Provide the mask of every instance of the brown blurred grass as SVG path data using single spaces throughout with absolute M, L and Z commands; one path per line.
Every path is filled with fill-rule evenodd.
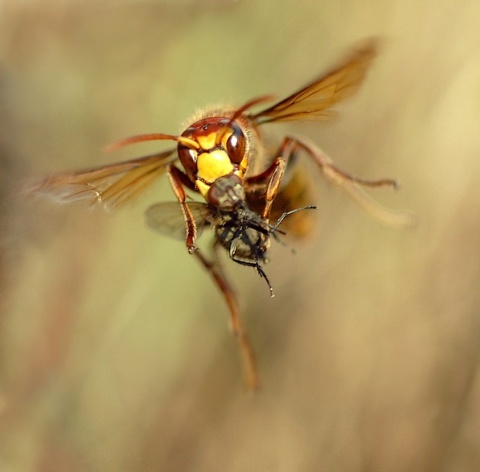
M 165 2 L 4 2 L 0 4 L 0 34 L 1 270 L 0 470 L 31 471 L 217 471 L 307 471 L 476 471 L 480 463 L 478 358 L 480 257 L 479 156 L 480 43 L 478 2 L 315 2 L 311 1 Z M 385 47 L 360 94 L 341 108 L 343 118 L 324 125 L 292 126 L 323 146 L 342 168 L 369 178 L 394 176 L 403 184 L 399 193 L 378 192 L 375 197 L 393 207 L 412 209 L 418 216 L 418 228 L 395 232 L 368 219 L 343 195 L 319 182 L 318 232 L 292 256 L 287 248 L 275 247 L 268 272 L 278 294 L 274 300 L 253 271 L 227 266 L 241 293 L 245 318 L 257 350 L 264 387 L 255 398 L 245 395 L 235 345 L 228 332 L 226 308 L 209 280 L 178 242 L 166 240 L 144 227 L 142 211 L 152 202 L 172 199 L 165 181 L 132 206 L 116 214 L 88 211 L 81 205 L 62 206 L 18 198 L 21 180 L 54 171 L 90 166 L 132 155 L 133 150 L 104 157 L 100 147 L 114 139 L 145 131 L 178 132 L 184 119 L 198 107 L 217 102 L 238 103 L 265 93 L 287 94 L 333 64 L 357 39 L 377 35 L 385 38 Z M 271 127 L 274 134 L 291 128 Z

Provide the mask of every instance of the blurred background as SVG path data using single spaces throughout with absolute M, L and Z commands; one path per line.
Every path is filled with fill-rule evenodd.
M 121 1 L 2 0 L 0 12 L 0 471 L 7 471 L 410 471 L 475 471 L 480 469 L 479 339 L 480 229 L 480 2 L 408 1 L 221 0 Z M 383 37 L 383 49 L 359 94 L 338 108 L 342 115 L 329 123 L 270 125 L 267 131 L 279 139 L 287 132 L 299 133 L 319 144 L 340 167 L 364 178 L 394 177 L 402 183 L 399 191 L 375 190 L 374 197 L 386 205 L 415 212 L 419 224 L 411 230 L 393 230 L 370 219 L 341 192 L 315 176 L 316 226 L 306 242 L 290 241 L 296 252 L 277 244 L 266 269 L 277 295 L 272 300 L 264 283 L 253 270 L 224 261 L 241 299 L 243 318 L 256 348 L 263 388 L 257 395 L 246 394 L 237 346 L 229 333 L 227 307 L 208 276 L 179 242 L 157 235 L 144 224 L 144 211 L 151 203 L 174 199 L 165 178 L 122 211 L 108 213 L 82 204 L 58 205 L 47 200 L 22 198 L 22 182 L 51 173 L 99 165 L 152 152 L 163 144 L 146 145 L 105 155 L 102 146 L 121 137 L 150 132 L 179 133 L 193 111 L 215 103 L 240 104 L 264 93 L 284 97 L 336 64 L 360 39 L 372 36 Z

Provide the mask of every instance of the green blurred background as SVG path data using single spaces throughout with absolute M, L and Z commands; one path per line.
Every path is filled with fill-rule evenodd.
M 479 345 L 480 221 L 480 2 L 468 1 L 242 0 L 118 1 L 0 0 L 0 284 L 0 471 L 350 471 L 480 471 Z M 257 396 L 246 395 L 236 344 L 228 331 L 226 306 L 208 277 L 180 243 L 164 238 L 145 227 L 143 212 L 153 202 L 173 199 L 165 178 L 129 207 L 114 213 L 86 209 L 84 204 L 58 205 L 42 200 L 21 198 L 22 181 L 32 177 L 130 158 L 159 148 L 147 145 L 104 155 L 101 146 L 119 138 L 145 132 L 179 133 L 193 111 L 213 103 L 239 104 L 261 94 L 287 95 L 335 64 L 360 38 L 382 36 L 385 46 L 360 93 L 341 108 L 341 118 L 325 124 L 270 125 L 270 131 L 279 138 L 288 131 L 301 133 L 320 144 L 342 168 L 367 178 L 396 177 L 402 184 L 400 191 L 377 190 L 374 197 L 391 207 L 411 209 L 418 217 L 417 228 L 403 231 L 385 228 L 368 218 L 341 192 L 316 178 L 318 212 L 316 230 L 305 244 L 292 242 L 297 254 L 277 244 L 266 269 L 277 293 L 273 300 L 255 271 L 227 263 L 241 299 L 243 314 L 257 352 L 264 387 Z

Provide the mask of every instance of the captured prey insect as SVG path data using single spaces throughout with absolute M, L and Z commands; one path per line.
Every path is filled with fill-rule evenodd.
M 212 108 L 193 117 L 189 126 L 179 135 L 157 133 L 135 136 L 119 141 L 107 148 L 111 150 L 135 143 L 156 140 L 176 141 L 176 147 L 151 155 L 93 169 L 54 175 L 35 185 L 35 191 L 49 194 L 63 200 L 85 199 L 109 207 L 119 206 L 141 192 L 166 171 L 182 215 L 183 235 L 188 251 L 196 256 L 213 278 L 228 304 L 232 329 L 237 339 L 244 358 L 248 388 L 255 389 L 259 384 L 257 367 L 249 339 L 241 323 L 237 300 L 217 257 L 210 259 L 195 247 L 201 226 L 211 225 L 214 230 L 214 247 L 226 249 L 231 259 L 240 264 L 251 266 L 269 283 L 261 265 L 265 262 L 271 238 L 277 239 L 282 232 L 278 227 L 287 215 L 291 233 L 300 235 L 308 230 L 302 223 L 310 212 L 298 211 L 309 205 L 308 189 L 294 164 L 299 153 L 308 156 L 318 166 L 326 180 L 341 187 L 368 212 L 382 222 L 394 226 L 410 225 L 410 215 L 389 210 L 378 204 L 363 192 L 361 187 L 397 187 L 393 179 L 365 180 L 351 175 L 337 167 L 327 155 L 316 146 L 305 139 L 292 135 L 284 138 L 277 150 L 267 149 L 260 127 L 268 123 L 307 120 L 324 120 L 333 116 L 332 107 L 354 93 L 363 81 L 377 51 L 377 41 L 369 40 L 355 50 L 345 61 L 328 73 L 321 76 L 289 97 L 257 112 L 252 112 L 251 108 L 273 99 L 269 95 L 256 98 L 237 108 L 222 107 Z M 173 205 L 160 203 L 147 209 L 148 223 L 156 230 L 168 233 L 168 215 Z M 203 199 L 203 203 L 187 200 L 187 190 L 199 194 Z
M 285 218 L 295 213 L 309 209 L 317 209 L 311 205 L 283 212 L 273 226 L 249 208 L 246 203 L 243 187 L 227 176 L 218 178 L 217 184 L 227 198 L 233 199 L 230 210 L 202 202 L 189 202 L 189 206 L 195 221 L 198 237 L 206 226 L 211 225 L 214 231 L 214 247 L 222 247 L 227 250 L 230 258 L 238 264 L 253 267 L 266 282 L 273 298 L 273 288 L 262 266 L 267 261 L 267 253 L 270 247 L 270 236 L 279 241 L 279 234 L 286 235 L 279 227 Z M 185 237 L 183 215 L 179 213 L 178 203 L 172 202 L 164 202 L 150 206 L 146 212 L 148 225 L 155 230 L 169 236 Z

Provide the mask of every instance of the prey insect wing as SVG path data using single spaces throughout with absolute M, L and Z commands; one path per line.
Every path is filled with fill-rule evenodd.
M 185 225 L 184 216 L 178 202 L 162 202 L 150 206 L 146 211 L 146 218 L 148 226 L 159 233 L 179 240 L 185 240 Z M 213 223 L 212 215 L 208 205 L 201 202 L 189 202 L 188 205 L 195 220 L 198 238 L 202 233 L 204 228 Z

